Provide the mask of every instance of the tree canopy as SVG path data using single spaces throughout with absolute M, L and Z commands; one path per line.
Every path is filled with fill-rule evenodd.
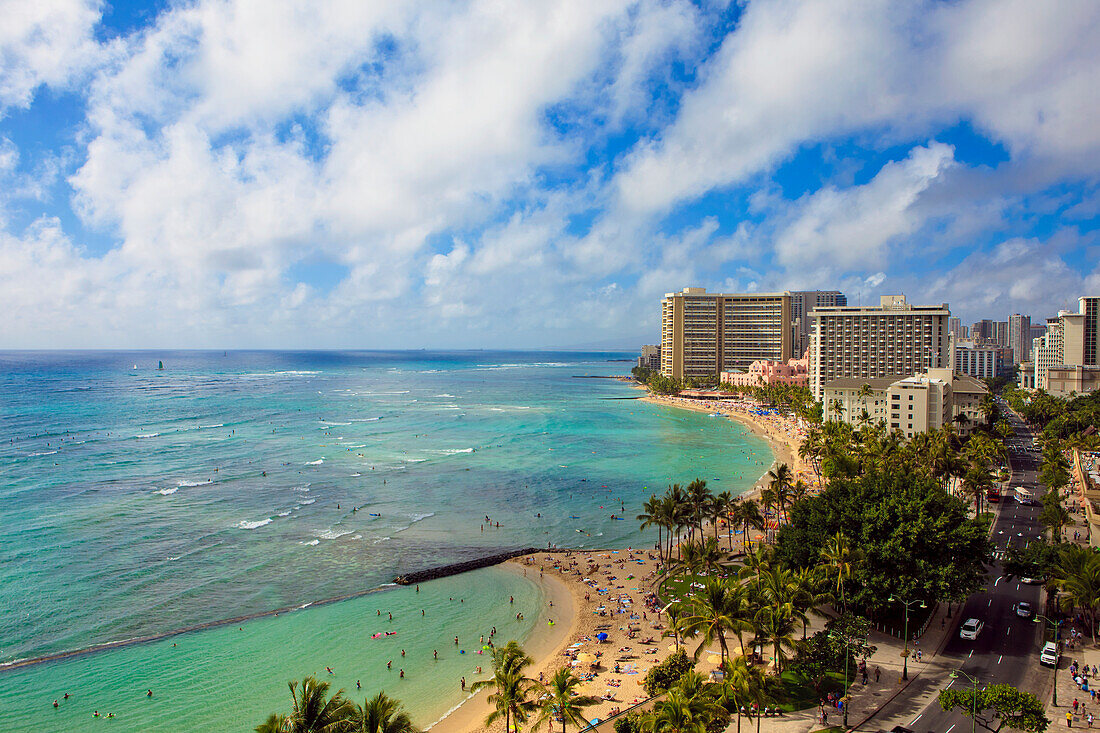
M 887 466 L 855 477 L 834 479 L 820 495 L 791 507 L 790 522 L 779 531 L 777 557 L 795 566 L 806 567 L 818 563 L 822 547 L 841 532 L 861 554 L 843 585 L 850 605 L 870 611 L 886 607 L 890 596 L 928 600 L 963 598 L 979 588 L 985 577 L 984 561 L 990 557 L 991 548 L 982 522 L 968 518 L 965 502 L 946 493 L 935 479 Z
M 963 688 L 942 690 L 939 695 L 940 706 L 944 711 L 956 710 L 970 717 L 977 710 L 975 721 L 979 726 L 991 731 L 999 731 L 1005 728 L 1032 733 L 1041 733 L 1047 729 L 1051 721 L 1045 716 L 1043 705 L 1034 694 L 1021 691 L 1012 685 L 996 684 L 980 689 Z

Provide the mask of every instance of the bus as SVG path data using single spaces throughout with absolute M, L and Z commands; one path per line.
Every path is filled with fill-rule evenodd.
M 986 497 L 987 501 L 996 503 L 1000 501 L 1001 495 L 1001 488 L 997 486 L 993 486 L 988 489 Z

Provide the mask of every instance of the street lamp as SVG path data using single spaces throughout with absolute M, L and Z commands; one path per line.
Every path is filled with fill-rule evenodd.
M 850 701 L 849 668 L 850 644 L 852 638 L 846 630 L 842 635 L 844 640 L 845 670 L 845 677 L 844 694 L 841 700 L 843 704 L 844 728 L 848 728 L 848 716 Z
M 949 677 L 956 680 L 960 674 L 972 683 L 972 725 L 971 727 L 972 733 L 975 731 L 976 719 L 976 712 L 977 690 L 978 680 L 960 669 L 951 672 Z
M 1035 623 L 1040 623 L 1040 620 L 1053 625 L 1055 629 L 1055 653 L 1056 657 L 1053 672 L 1052 707 L 1057 707 L 1057 665 L 1058 647 L 1060 626 L 1063 620 L 1055 621 L 1041 614 L 1036 613 L 1034 620 Z
M 905 601 L 897 598 L 892 595 L 888 599 L 889 602 L 897 602 L 904 606 L 905 610 L 904 637 L 903 666 L 903 680 L 908 680 L 907 665 L 907 660 L 909 655 L 908 642 L 908 617 L 910 606 L 919 603 L 919 608 L 927 608 L 926 603 L 920 599 L 916 599 Z

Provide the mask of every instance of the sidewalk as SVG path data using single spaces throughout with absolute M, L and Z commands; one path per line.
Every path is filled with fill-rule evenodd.
M 904 646 L 903 640 L 872 630 L 869 643 L 877 647 L 876 653 L 867 661 L 868 685 L 863 685 L 859 676 L 853 671 L 854 682 L 850 688 L 849 726 L 854 730 L 878 730 L 881 726 L 873 716 L 883 706 L 904 694 L 906 702 L 915 712 L 925 707 L 930 699 L 938 694 L 950 669 L 941 668 L 936 661 L 938 653 L 946 639 L 946 631 L 940 620 L 946 619 L 946 605 L 941 604 L 923 636 L 918 639 L 916 646 L 910 645 L 911 656 L 908 666 L 909 681 L 902 680 L 902 653 Z M 760 733 L 810 733 L 826 727 L 843 725 L 843 715 L 834 709 L 829 709 L 828 724 L 822 725 L 816 707 L 808 710 L 780 717 L 764 718 L 760 721 Z M 756 722 L 745 717 L 742 722 L 742 731 L 755 731 Z M 737 731 L 736 715 L 727 731 Z M 810 633 L 821 628 L 823 624 L 819 621 L 810 628 Z M 915 649 L 922 650 L 922 661 L 916 661 Z M 874 674 L 876 666 L 880 672 L 879 682 L 875 683 Z M 953 628 L 948 622 L 945 628 Z

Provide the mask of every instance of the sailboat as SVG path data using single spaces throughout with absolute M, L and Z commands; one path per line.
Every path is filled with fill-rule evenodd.
M 163 370 L 164 368 L 163 361 L 158 361 L 158 370 Z

